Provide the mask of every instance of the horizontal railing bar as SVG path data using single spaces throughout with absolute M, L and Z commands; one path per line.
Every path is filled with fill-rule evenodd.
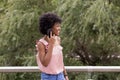
M 118 66 L 65 66 L 66 70 L 69 72 L 120 72 L 120 67 Z M 39 68 L 36 66 L 8 66 L 6 67 L 0 67 L 0 73 L 9 72 L 40 72 Z

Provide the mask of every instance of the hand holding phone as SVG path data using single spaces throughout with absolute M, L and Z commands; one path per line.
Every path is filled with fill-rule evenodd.
M 56 40 L 55 39 L 55 34 L 53 34 L 52 29 L 48 29 L 47 34 L 47 35 L 49 38 L 49 43 L 52 44 L 50 43 L 54 44 Z

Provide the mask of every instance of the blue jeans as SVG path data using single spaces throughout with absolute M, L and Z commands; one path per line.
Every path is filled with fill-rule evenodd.
M 42 72 L 41 75 L 41 80 L 65 80 L 63 73 L 64 72 L 62 72 L 58 74 L 47 74 Z

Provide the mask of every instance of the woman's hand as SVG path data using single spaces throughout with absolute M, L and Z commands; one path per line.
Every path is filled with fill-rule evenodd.
M 56 39 L 55 38 L 55 34 L 52 33 L 52 30 L 50 33 L 50 39 L 47 35 L 48 43 L 53 45 L 54 44 L 55 44 Z
M 68 76 L 65 76 L 65 80 L 69 80 Z

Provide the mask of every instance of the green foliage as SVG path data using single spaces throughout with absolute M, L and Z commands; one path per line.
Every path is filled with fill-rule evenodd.
M 120 0 L 109 0 L 109 3 L 112 3 L 117 6 L 120 7 L 119 3 L 120 5 Z
M 62 38 L 62 44 L 64 48 L 63 50 L 64 56 L 64 62 L 66 66 L 70 66 L 73 65 L 77 66 L 86 65 L 120 65 L 119 61 L 116 57 L 112 57 L 112 55 L 116 56 L 120 54 L 120 8 L 119 4 L 120 0 L 0 0 L 0 65 L 3 66 L 29 66 L 36 65 L 35 56 L 36 52 L 35 51 L 35 44 L 36 40 L 43 36 L 39 34 L 38 27 L 38 23 L 39 15 L 45 12 L 52 11 L 57 13 L 61 16 L 63 20 L 61 36 Z M 118 80 L 119 78 L 119 73 L 112 73 L 114 74 L 106 73 L 82 73 L 75 72 L 73 73 L 69 73 L 70 80 L 86 80 L 89 78 L 91 78 L 95 80 L 102 80 L 106 79 L 111 80 Z M 27 80 L 25 79 L 34 80 L 39 80 L 39 74 L 37 73 L 11 73 L 13 74 L 5 73 L 0 73 L 0 80 Z
M 106 66 L 115 65 L 120 65 L 119 63 L 119 59 L 117 59 L 118 54 L 119 56 L 120 54 L 120 18 L 120 7 L 113 3 L 115 2 L 111 0 L 71 0 L 67 1 L 61 0 L 59 5 L 61 5 L 62 6 L 58 6 L 57 11 L 62 17 L 63 18 L 62 31 L 61 36 L 63 41 L 63 45 L 65 48 L 65 49 L 64 53 L 68 53 L 66 55 L 71 57 L 72 58 L 74 57 L 76 60 L 76 57 L 80 60 L 80 65 L 81 63 L 84 65 L 108 65 Z M 108 80 L 110 80 L 111 77 L 108 77 Z M 75 78 L 71 80 L 77 79 L 74 77 L 71 78 Z M 112 57 L 112 55 L 115 56 L 117 56 L 116 57 Z M 116 79 L 114 74 L 114 79 Z M 115 0 L 117 1 L 119 1 L 120 0 Z M 107 76 L 109 75 L 104 74 Z M 72 62 L 68 63 L 69 64 Z M 78 65 L 79 63 L 78 64 L 75 65 Z M 97 74 L 96 76 L 98 76 Z M 85 80 L 84 78 L 83 80 Z M 110 1 L 112 2 L 109 2 Z
M 2 48 L 0 49 L 1 51 L 1 55 L 5 54 L 11 56 L 8 60 L 12 58 L 13 59 L 19 60 L 19 58 L 21 62 L 22 61 L 21 56 L 24 60 L 23 56 L 28 56 L 28 59 L 35 51 L 35 46 L 32 46 L 36 44 L 35 43 L 36 39 L 38 39 L 39 34 L 38 27 L 38 23 L 39 15 L 43 12 L 49 8 L 46 6 L 50 6 L 49 9 L 50 7 L 49 11 L 55 8 L 51 5 L 53 3 L 49 0 L 39 1 L 38 0 L 34 1 L 24 0 L 11 0 L 7 1 L 7 0 L 4 2 L 4 1 L 0 3 L 6 4 L 5 6 L 1 6 L 6 9 L 1 13 L 5 13 L 6 14 L 2 14 L 0 20 L 1 27 L 0 28 L 0 37 L 1 37 L 0 41 L 0 45 Z M 14 61 L 10 60 L 12 61 L 11 63 L 9 62 L 10 65 L 22 65 L 20 64 L 14 64 L 13 62 L 17 63 Z M 20 4 L 22 5 L 19 5 Z M 40 8 L 41 7 L 43 8 Z
M 55 1 L 47 0 L 10 0 L 1 0 L 0 3 L 1 4 L 0 7 L 0 38 L 1 36 L 0 43 L 0 65 L 3 66 L 30 66 L 34 65 L 35 67 L 36 63 L 35 54 L 36 54 L 35 47 L 36 40 L 40 38 L 41 35 L 39 34 L 38 25 L 38 21 L 40 14 L 41 14 L 47 11 L 51 11 L 54 10 L 55 6 L 57 3 L 53 5 L 51 4 L 55 3 Z M 1 75 L 0 80 L 20 80 L 33 79 L 31 80 L 41 79 L 37 76 L 39 76 L 39 74 L 32 74 L 34 75 L 30 77 L 27 76 L 33 75 L 31 74 L 33 73 L 15 73 L 10 75 L 9 73 L 7 74 L 2 74 L 1 72 L 0 77 Z
M 109 4 L 108 0 L 96 0 L 90 1 L 76 0 L 72 1 L 73 0 L 69 1 L 65 1 L 67 2 L 61 1 L 61 5 L 59 10 L 57 9 L 59 13 L 63 18 L 64 22 L 62 31 L 63 45 L 65 45 L 66 49 L 66 53 L 75 53 L 80 56 L 81 59 L 84 64 L 91 65 L 96 65 L 99 63 L 102 65 L 106 65 L 107 62 L 105 63 L 102 62 L 107 60 L 104 60 L 108 58 L 106 57 L 112 55 L 116 54 L 119 55 L 120 51 L 120 45 L 119 47 L 120 41 L 120 36 L 119 38 L 120 33 L 119 28 L 120 21 L 118 15 L 119 17 L 119 8 L 112 4 Z M 114 59 L 109 59 L 107 61 L 111 60 L 110 61 Z M 103 56 L 106 56 L 104 59 Z M 111 65 L 113 64 L 109 64 L 107 65 Z M 92 57 L 89 57 L 90 56 Z

